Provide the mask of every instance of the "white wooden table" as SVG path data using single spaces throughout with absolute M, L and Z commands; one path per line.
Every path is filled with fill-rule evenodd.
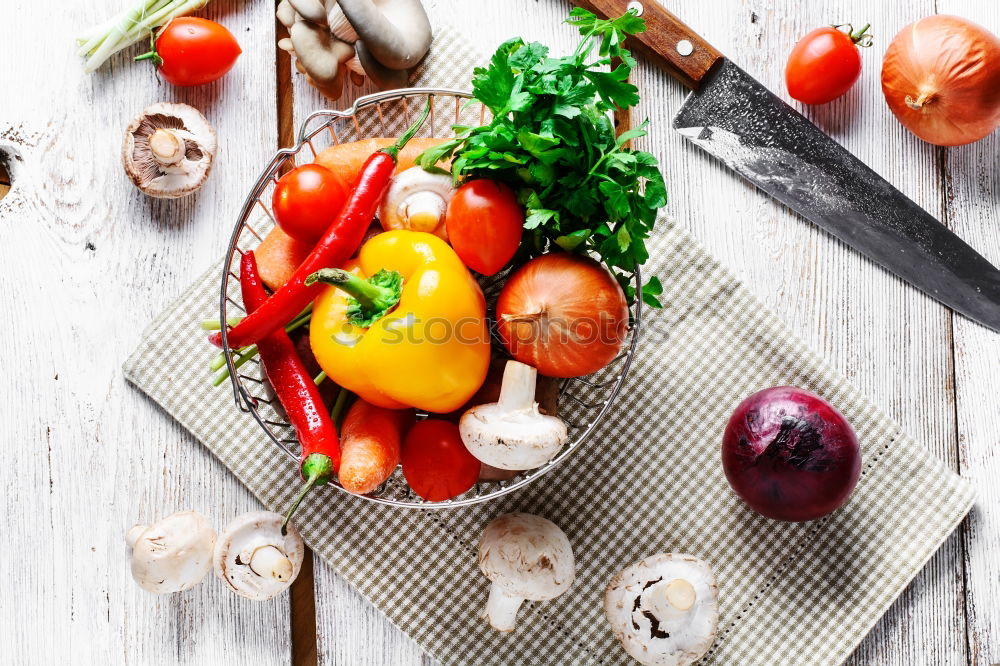
M 169 417 L 124 382 L 119 365 L 138 342 L 142 327 L 221 253 L 245 189 L 278 144 L 287 144 L 300 117 L 325 104 L 276 52 L 273 1 L 215 0 L 203 14 L 230 27 L 245 51 L 234 70 L 220 83 L 194 90 L 173 88 L 121 55 L 95 75 L 84 75 L 71 47 L 74 34 L 118 9 L 125 0 L 61 3 L 4 0 L 0 30 L 0 151 L 11 164 L 12 188 L 0 202 L 0 263 L 4 277 L 0 338 L 3 354 L 0 405 L 7 546 L 0 557 L 0 652 L 24 664 L 310 664 L 358 666 L 430 664 L 418 648 L 320 562 L 298 582 L 294 595 L 259 605 L 231 595 L 215 580 L 184 594 L 157 598 L 142 591 L 130 580 L 123 536 L 129 524 L 196 507 L 218 524 L 257 505 L 247 491 Z M 757 192 L 689 146 L 670 130 L 669 121 L 684 96 L 681 87 L 644 62 L 636 75 L 653 133 L 641 146 L 658 154 L 665 166 L 673 215 L 748 283 L 753 291 L 813 346 L 940 458 L 978 486 L 978 505 L 851 658 L 851 664 L 934 665 L 1000 662 L 1000 336 L 953 314 Z M 882 53 L 892 35 L 908 22 L 935 12 L 962 14 L 1000 33 L 1000 4 L 981 0 L 833 0 L 808 4 L 789 0 L 670 0 L 668 7 L 780 95 L 784 60 L 796 37 L 821 24 L 871 21 L 877 45 L 864 55 L 865 73 L 846 99 L 806 112 L 810 118 L 1000 265 L 1000 137 L 995 135 L 971 147 L 945 150 L 919 142 L 894 121 L 883 102 L 878 78 Z M 174 203 L 149 200 L 133 189 L 119 166 L 120 137 L 131 116 L 151 102 L 185 101 L 202 109 L 217 128 L 222 146 L 215 171 L 200 194 Z M 434 22 L 455 24 L 485 50 L 514 34 L 565 49 L 575 41 L 571 28 L 560 24 L 570 6 L 563 0 L 427 0 Z

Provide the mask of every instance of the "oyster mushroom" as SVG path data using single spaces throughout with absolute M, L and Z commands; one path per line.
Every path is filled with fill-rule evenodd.
M 214 561 L 216 573 L 233 592 L 254 600 L 267 600 L 279 594 L 289 587 L 299 573 L 304 555 L 304 544 L 296 529 L 289 524 L 283 536 L 282 531 L 283 516 L 277 513 L 261 511 L 248 513 L 234 519 L 221 534 L 215 546 Z
M 420 0 L 283 0 L 277 5 L 276 16 L 289 31 L 290 37 L 279 40 L 279 47 L 297 57 L 296 66 L 324 95 L 336 99 L 342 94 L 344 80 L 347 74 L 359 86 L 367 75 L 381 90 L 407 86 L 410 71 L 426 54 L 432 39 L 431 25 Z M 333 71 L 333 60 L 337 63 Z
M 342 94 L 344 80 L 347 72 L 346 62 L 355 56 L 353 46 L 332 36 L 327 27 L 303 20 L 297 20 L 289 28 L 289 39 L 296 58 L 296 67 L 308 76 L 311 83 L 327 96 L 337 98 Z
M 128 532 L 126 540 L 131 550 L 131 573 L 136 582 L 147 591 L 160 594 L 183 591 L 195 586 L 202 580 L 211 568 L 213 547 L 216 539 L 216 532 L 204 516 L 194 511 L 185 511 L 172 514 L 151 525 L 135 525 Z
M 122 150 L 122 161 L 124 169 L 135 185 L 147 195 L 159 198 L 177 198 L 185 196 L 200 188 L 209 174 L 217 148 L 217 141 L 215 131 L 204 116 L 196 109 L 185 104 L 175 103 L 157 103 L 145 108 L 130 124 L 125 133 Z
M 430 22 L 420 0 L 338 0 L 338 5 L 349 22 L 354 28 L 360 40 L 364 41 L 368 49 L 376 60 L 389 69 L 402 70 L 412 68 L 424 57 L 430 46 L 433 37 Z
M 718 623 L 717 587 L 712 571 L 706 563 L 691 555 L 677 554 L 658 554 L 631 565 L 612 577 L 605 594 L 604 607 L 605 613 L 614 633 L 628 654 L 645 666 L 685 666 L 698 660 L 709 650 L 715 639 Z
M 455 191 L 451 174 L 429 172 L 417 166 L 405 170 L 394 176 L 383 200 L 379 214 L 379 220 L 385 230 L 404 229 L 432 233 L 446 240 L 445 215 L 448 204 Z
M 547 601 L 559 596 L 571 586 L 575 577 L 575 566 L 572 548 L 564 532 L 552 522 L 537 515 L 522 513 L 513 513 L 500 516 L 488 524 L 480 539 L 478 560 L 481 571 L 492 583 L 484 616 L 492 627 L 501 631 L 511 631 L 515 628 L 517 612 L 524 600 Z
M 568 439 L 567 427 L 559 417 L 542 414 L 535 399 L 537 370 L 533 367 L 510 359 L 505 366 L 499 401 L 473 407 L 464 413 L 458 423 L 462 440 L 471 454 L 487 465 L 506 470 L 527 470 L 541 466 L 557 454 Z

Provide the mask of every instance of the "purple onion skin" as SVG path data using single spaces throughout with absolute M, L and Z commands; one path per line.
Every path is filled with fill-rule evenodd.
M 726 476 L 735 493 L 754 510 L 768 518 L 793 522 L 813 520 L 827 515 L 844 504 L 855 487 L 860 476 L 861 456 L 856 434 L 842 414 L 830 404 L 815 394 L 793 386 L 782 386 L 762 390 L 746 398 L 734 411 L 723 434 L 722 461 Z

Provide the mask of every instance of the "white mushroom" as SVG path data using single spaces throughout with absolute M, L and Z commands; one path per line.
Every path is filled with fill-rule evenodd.
M 465 411 L 459 422 L 460 436 L 471 454 L 484 463 L 501 469 L 512 470 L 526 470 L 538 467 L 556 455 L 569 438 L 565 423 L 557 417 L 541 414 L 535 398 L 537 371 L 534 367 L 512 360 L 505 366 L 499 401 L 477 406 Z
M 217 147 L 216 132 L 199 111 L 185 104 L 173 103 L 158 103 L 145 108 L 130 124 L 125 133 L 122 150 L 122 161 L 124 169 L 135 185 L 149 196 L 160 198 L 178 198 L 189 194 L 200 188 L 209 174 Z
M 645 559 L 628 567 L 613 577 L 605 593 L 605 613 L 614 633 L 628 654 L 645 666 L 684 666 L 698 660 L 709 650 L 715 639 L 718 623 L 717 585 L 710 567 L 704 562 L 690 555 L 678 554 L 659 554 Z
M 433 233 L 446 241 L 445 216 L 448 204 L 455 190 L 451 176 L 444 173 L 431 173 L 416 165 L 394 176 L 381 205 L 379 219 L 385 230 L 404 229 Z
M 299 573 L 304 555 L 304 543 L 293 525 L 288 525 L 286 534 L 282 535 L 283 516 L 277 513 L 260 511 L 248 513 L 238 517 L 228 525 L 219 538 L 215 548 L 214 561 L 216 573 L 232 591 L 254 600 L 267 600 L 279 594 L 289 587 Z
M 572 548 L 564 532 L 552 522 L 539 516 L 525 513 L 512 513 L 500 516 L 488 524 L 480 540 L 478 558 L 480 569 L 492 583 L 486 608 L 483 617 L 497 630 L 510 632 L 514 629 L 518 610 L 523 601 L 547 601 L 559 596 L 571 586 L 575 576 L 575 566 Z
M 216 533 L 206 518 L 196 511 L 185 511 L 172 514 L 152 525 L 135 525 L 128 532 L 126 540 L 132 550 L 131 563 L 132 576 L 143 589 L 157 594 L 170 593 L 186 590 L 198 584 L 211 569 L 213 548 L 216 538 Z

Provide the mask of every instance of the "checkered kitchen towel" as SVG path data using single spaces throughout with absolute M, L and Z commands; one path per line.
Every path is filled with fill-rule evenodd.
M 808 349 L 731 274 L 680 228 L 662 219 L 645 272 L 659 276 L 665 288 L 662 311 L 646 312 L 644 331 L 627 384 L 610 412 L 584 447 L 542 479 L 492 503 L 445 511 L 413 511 L 377 506 L 327 487 L 313 492 L 299 511 L 297 523 L 309 545 L 435 658 L 445 664 L 627 664 L 630 660 L 616 643 L 602 613 L 602 592 L 612 574 L 641 557 L 663 551 L 693 553 L 711 563 L 719 582 L 721 618 L 718 640 L 703 663 L 716 665 L 837 664 L 844 660 L 969 510 L 974 494 L 965 482 L 933 458 L 826 363 Z M 720 435 L 731 410 L 749 393 L 778 384 L 794 384 L 815 391 L 837 405 L 855 427 L 863 450 L 863 475 L 849 503 L 828 518 L 805 524 L 780 523 L 755 515 L 733 495 L 723 476 L 719 457 Z M 213 267 L 147 329 L 145 339 L 124 365 L 125 376 L 183 424 L 272 510 L 284 511 L 300 485 L 295 464 L 278 451 L 248 414 L 236 410 L 229 386 L 212 388 L 205 366 L 211 353 L 197 327 L 200 319 L 216 316 L 219 270 Z M 524 605 L 514 634 L 492 632 L 479 617 L 489 586 L 476 567 L 476 541 L 488 520 L 507 511 L 537 512 L 563 527 L 574 548 L 579 573 L 571 590 L 552 602 Z M 462 85 L 470 53 L 451 32 L 444 31 L 418 84 Z

